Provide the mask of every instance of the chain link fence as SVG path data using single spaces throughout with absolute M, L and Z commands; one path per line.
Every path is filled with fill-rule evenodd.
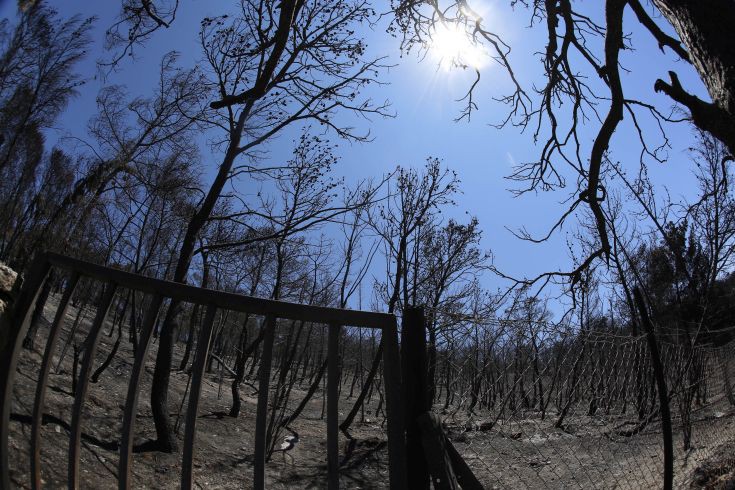
M 451 439 L 487 488 L 636 488 L 660 486 L 664 469 L 663 430 L 659 397 L 645 336 L 633 336 L 601 331 L 568 332 L 555 325 L 541 324 L 521 327 L 511 322 L 498 322 L 491 328 L 469 327 L 446 334 L 436 356 L 436 386 L 434 410 L 440 412 Z M 732 388 L 735 341 L 719 347 L 699 346 L 692 348 L 662 341 L 658 343 L 665 372 L 674 443 L 674 486 L 718 488 L 731 478 L 735 463 L 735 399 Z

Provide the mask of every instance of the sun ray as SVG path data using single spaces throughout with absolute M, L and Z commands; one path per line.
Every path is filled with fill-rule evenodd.
M 456 23 L 441 22 L 436 24 L 434 31 L 431 36 L 429 51 L 443 69 L 448 70 L 455 67 L 479 69 L 487 63 L 487 54 L 472 38 L 463 25 Z

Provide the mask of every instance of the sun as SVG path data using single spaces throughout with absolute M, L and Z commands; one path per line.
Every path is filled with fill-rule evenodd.
M 487 54 L 472 39 L 470 35 L 462 25 L 455 23 L 437 23 L 434 30 L 431 35 L 431 39 L 428 50 L 432 57 L 436 58 L 440 66 L 446 70 L 456 67 L 467 67 L 475 69 L 481 69 L 487 60 Z

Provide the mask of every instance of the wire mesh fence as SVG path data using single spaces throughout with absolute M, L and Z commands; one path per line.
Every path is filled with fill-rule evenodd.
M 636 488 L 661 486 L 664 465 L 661 408 L 645 336 L 623 335 L 607 331 L 571 331 L 544 324 L 521 327 L 516 323 L 498 323 L 492 328 L 472 328 L 452 331 L 443 341 L 448 348 L 437 348 L 435 408 L 441 413 L 452 440 L 488 488 Z M 675 487 L 711 486 L 735 468 L 731 443 L 735 440 L 735 403 L 732 388 L 734 342 L 719 347 L 699 346 L 688 349 L 679 344 L 659 342 L 673 424 Z

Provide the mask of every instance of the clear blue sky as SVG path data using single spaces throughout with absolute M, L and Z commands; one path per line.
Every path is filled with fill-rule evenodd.
M 470 122 L 453 123 L 461 106 L 455 100 L 463 94 L 471 77 L 468 73 L 439 69 L 431 56 L 420 62 L 416 55 L 399 58 L 399 41 L 385 33 L 384 26 L 366 34 L 369 54 L 390 56 L 389 62 L 397 65 L 381 78 L 391 85 L 372 88 L 369 95 L 378 100 L 389 99 L 398 117 L 392 119 L 375 119 L 367 125 L 374 139 L 373 143 L 356 145 L 341 144 L 341 162 L 336 172 L 350 179 L 379 175 L 392 169 L 398 164 L 421 166 L 427 156 L 439 157 L 460 175 L 463 193 L 449 215 L 466 221 L 465 212 L 477 216 L 484 230 L 483 246 L 492 250 L 497 265 L 507 272 L 517 275 L 528 275 L 569 265 L 564 232 L 546 245 L 533 245 L 521 242 L 505 229 L 523 226 L 538 234 L 544 233 L 566 208 L 559 202 L 568 196 L 565 191 L 514 198 L 506 189 L 514 185 L 503 178 L 510 172 L 512 163 L 535 159 L 540 151 L 533 143 L 530 132 L 523 134 L 513 127 L 499 131 L 488 125 L 501 119 L 506 109 L 491 98 L 503 94 L 508 86 L 507 76 L 499 66 L 491 64 L 482 69 L 482 81 L 475 98 L 481 107 Z M 158 64 L 162 55 L 172 49 L 181 52 L 181 65 L 188 66 L 199 61 L 200 53 L 196 35 L 201 17 L 224 13 L 238 5 L 233 1 L 182 0 L 177 18 L 171 29 L 159 31 L 143 50 L 137 49 L 135 61 L 126 60 L 106 82 L 127 85 L 131 94 L 148 95 L 156 80 Z M 666 114 L 672 105 L 664 95 L 654 94 L 652 88 L 656 78 L 666 78 L 667 69 L 675 69 L 686 87 L 704 96 L 702 85 L 693 71 L 682 63 L 674 63 L 675 56 L 668 52 L 663 56 L 649 34 L 640 29 L 630 12 L 625 19 L 625 30 L 631 34 L 635 52 L 623 51 L 622 64 L 631 72 L 622 74 L 626 96 L 653 102 Z M 102 54 L 102 36 L 120 8 L 120 0 L 66 0 L 51 2 L 63 16 L 77 14 L 97 16 L 94 50 L 79 68 L 90 80 L 59 121 L 59 129 L 49 140 L 68 134 L 85 138 L 87 121 L 95 113 L 95 97 L 103 81 L 95 76 L 95 62 Z M 528 29 L 529 13 L 524 9 L 510 10 L 507 0 L 483 0 L 470 3 L 486 9 L 486 26 L 499 32 L 513 48 L 511 60 L 521 82 L 528 89 L 540 83 L 540 52 L 545 46 L 544 29 Z M 686 149 L 692 142 L 691 129 L 685 124 L 666 127 L 673 145 L 666 165 L 652 164 L 648 170 L 655 183 L 668 186 L 672 196 L 691 195 L 693 182 Z M 637 169 L 640 145 L 627 117 L 613 138 L 613 158 L 624 163 L 631 172 Z M 0 0 L 0 17 L 14 17 L 16 2 Z M 278 144 L 271 147 L 272 159 L 288 158 L 288 144 Z M 582 133 L 587 139 L 586 152 L 599 124 L 594 122 Z M 205 155 L 204 163 L 211 169 L 219 162 L 221 155 Z M 291 142 L 294 132 L 283 134 L 278 143 Z M 656 130 L 647 119 L 643 129 L 652 132 Z M 488 277 L 487 285 L 494 288 L 499 282 Z M 601 100 L 600 111 L 603 117 L 608 107 Z M 602 12 L 595 1 L 596 14 L 598 19 Z

